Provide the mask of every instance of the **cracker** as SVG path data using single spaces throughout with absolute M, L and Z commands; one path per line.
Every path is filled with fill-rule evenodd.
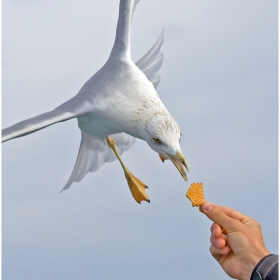
M 190 187 L 186 194 L 186 197 L 192 202 L 192 206 L 200 206 L 205 202 L 204 198 L 203 183 L 192 183 Z

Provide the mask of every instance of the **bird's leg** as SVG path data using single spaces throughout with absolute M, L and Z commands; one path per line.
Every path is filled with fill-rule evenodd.
M 122 160 L 116 148 L 116 145 L 115 140 L 109 137 L 105 140 L 107 140 L 108 145 L 113 151 L 117 157 L 123 168 L 125 175 L 128 184 L 133 197 L 139 204 L 144 200 L 148 202 L 150 202 L 150 201 L 146 192 L 146 188 L 148 188 L 145 183 L 144 183 L 139 179 L 135 176 L 132 173 L 125 165 Z

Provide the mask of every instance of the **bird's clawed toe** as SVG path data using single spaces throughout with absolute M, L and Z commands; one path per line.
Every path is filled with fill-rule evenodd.
M 143 200 L 149 202 L 150 204 L 150 201 L 146 192 L 147 187 L 148 188 L 145 183 L 143 183 L 140 179 L 135 176 L 128 170 L 126 170 L 125 175 L 132 195 L 136 201 L 137 202 L 140 204 Z

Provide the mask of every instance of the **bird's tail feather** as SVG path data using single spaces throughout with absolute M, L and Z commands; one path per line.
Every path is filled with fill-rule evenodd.
M 86 133 L 82 132 L 82 136 L 79 150 L 76 162 L 74 168 L 70 177 L 68 181 L 62 190 L 62 191 L 67 189 L 71 186 L 73 182 L 79 182 L 85 177 L 88 172 L 94 172 L 98 170 L 105 162 L 111 162 L 117 159 L 110 147 L 109 147 L 105 138 L 98 139 Z M 119 153 L 120 154 L 129 149 L 135 142 L 135 138 L 125 133 L 120 133 L 109 136 L 116 141 L 116 145 Z

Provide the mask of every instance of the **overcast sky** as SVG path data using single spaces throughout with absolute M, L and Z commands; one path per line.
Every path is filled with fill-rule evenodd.
M 230 206 L 256 219 L 261 223 L 266 244 L 271 253 L 278 253 L 278 185 L 277 115 L 278 111 L 277 32 L 277 0 L 238 0 L 234 1 L 214 0 L 141 0 L 134 14 L 131 41 L 132 58 L 136 61 L 149 49 L 164 28 L 165 40 L 163 45 L 164 61 L 161 71 L 161 81 L 157 90 L 163 102 L 179 124 L 183 133 L 181 148 L 190 165 L 189 181 L 185 183 L 171 161 L 162 163 L 155 152 L 144 142 L 140 140 L 122 156 L 128 167 L 149 186 L 148 194 L 152 202 L 138 205 L 132 197 L 118 162 L 106 164 L 96 173 L 88 174 L 82 182 L 73 184 L 70 189 L 60 194 L 73 169 L 79 146 L 80 134 L 76 120 L 60 123 L 30 135 L 7 142 L 2 145 L 2 171 L 3 279 L 47 280 L 52 279 L 137 279 L 229 279 L 209 253 L 210 221 L 191 205 L 185 194 L 191 182 L 204 182 L 206 199 L 218 204 Z M 75 1 L 55 0 L 2 0 L 2 33 L 3 69 L 2 123 L 4 127 L 53 109 L 76 94 L 81 87 L 106 62 L 113 44 L 118 14 L 118 0 L 85 0 Z

